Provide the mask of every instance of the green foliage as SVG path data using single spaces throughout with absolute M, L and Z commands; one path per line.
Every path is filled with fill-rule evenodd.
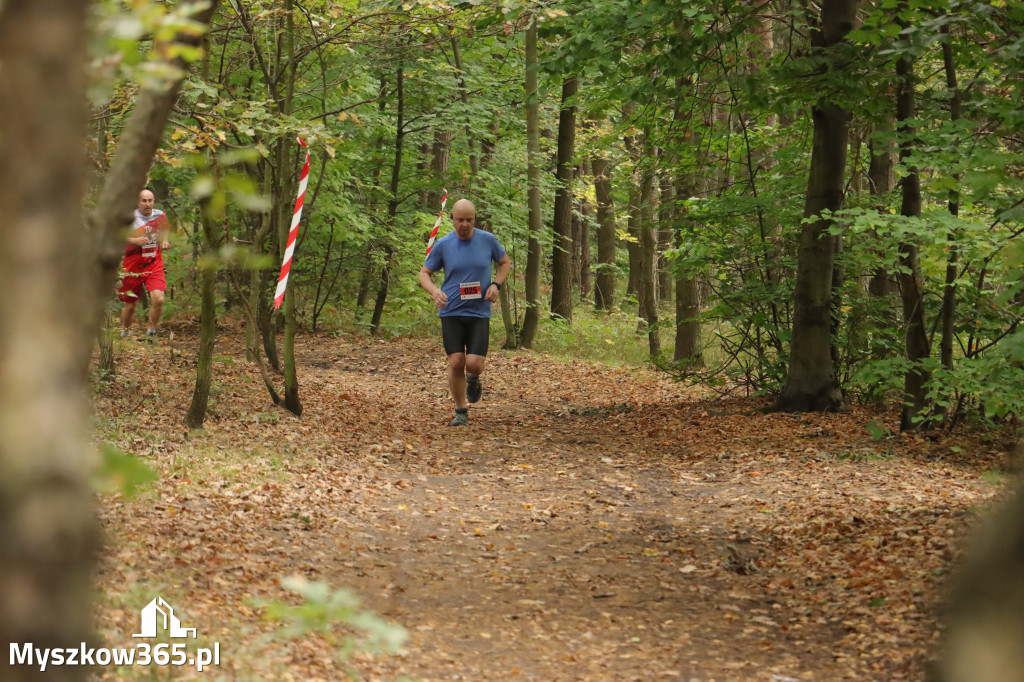
M 100 462 L 93 476 L 93 486 L 102 492 L 117 492 L 129 499 L 135 496 L 142 487 L 157 479 L 156 473 L 137 457 L 130 455 L 108 443 L 102 443 L 99 447 Z
M 596 313 L 590 310 L 578 309 L 574 311 L 574 320 L 571 325 L 560 319 L 542 315 L 537 342 L 534 346 L 534 350 L 568 358 L 581 358 L 613 365 L 641 366 L 647 363 L 649 359 L 646 335 L 637 333 L 638 320 L 637 316 L 618 312 Z
M 881 423 L 872 421 L 865 424 L 865 428 L 871 437 L 876 440 L 888 439 L 894 436 L 892 432 L 888 427 Z
M 1024 264 L 1019 234 L 1024 219 L 1021 82 L 1024 53 L 1024 11 L 1017 2 L 882 2 L 863 10 L 861 26 L 828 50 L 812 47 L 807 38 L 819 23 L 819 5 L 779 5 L 766 14 L 756 4 L 702 0 L 524 3 L 511 0 L 307 2 L 289 21 L 279 3 L 223 3 L 209 38 L 211 58 L 193 67 L 151 176 L 160 203 L 183 233 L 168 256 L 169 312 L 194 309 L 200 265 L 262 274 L 265 288 L 253 298 L 269 301 L 304 154 L 293 139 L 301 134 L 312 147 L 311 178 L 290 279 L 300 325 L 363 334 L 388 263 L 382 335 L 437 335 L 436 311 L 415 283 L 442 186 L 477 203 L 481 224 L 498 235 L 513 261 L 511 323 L 518 329 L 525 313 L 522 279 L 528 244 L 522 29 L 534 18 L 540 25 L 541 206 L 547 220 L 555 187 L 553 162 L 562 77 L 580 75 L 577 163 L 599 155 L 611 164 L 618 251 L 611 270 L 628 273 L 629 220 L 640 170 L 651 168 L 676 191 L 673 203 L 659 195 L 658 228 L 669 230 L 672 247 L 665 256 L 675 273 L 701 282 L 707 369 L 690 377 L 772 394 L 785 382 L 793 317 L 793 300 L 816 103 L 838 103 L 852 112 L 847 195 L 831 236 L 842 240 L 834 308 L 837 377 L 852 398 L 900 401 L 905 372 L 903 323 L 895 295 L 874 296 L 865 285 L 871 276 L 899 274 L 902 245 L 918 246 L 931 353 L 929 395 L 947 413 L 963 406 L 992 417 L 1022 413 L 1016 356 Z M 181 28 L 186 5 L 134 1 L 96 5 L 94 96 L 110 97 L 99 110 L 111 142 L 116 142 L 139 81 L 148 78 L 162 39 Z M 635 300 L 624 299 L 622 312 L 593 316 L 580 305 L 573 326 L 543 318 L 537 349 L 625 364 L 643 363 L 647 341 L 636 333 Z M 895 215 L 899 194 L 871 195 L 865 181 L 870 150 L 903 143 L 909 150 L 896 169 L 897 180 L 916 168 L 923 179 L 924 211 L 915 219 Z M 911 126 L 892 129 L 894 64 L 907 56 L 915 58 L 917 111 Z M 937 359 L 946 267 L 956 255 L 955 363 L 946 369 Z M 220 246 L 206 244 L 198 204 L 219 218 Z M 945 82 L 943 47 L 951 48 L 960 91 Z M 595 203 L 588 170 L 581 167 L 574 193 Z M 662 306 L 663 346 L 669 347 L 673 311 Z M 554 246 L 548 227 L 536 235 L 546 256 Z M 404 76 L 401 114 L 396 90 L 399 65 Z M 951 216 L 946 202 L 956 201 L 960 215 Z M 950 116 L 956 94 L 961 118 Z
M 272 634 L 273 639 L 299 639 L 314 633 L 322 636 L 335 647 L 337 660 L 346 661 L 355 653 L 398 653 L 408 638 L 406 630 L 400 626 L 388 623 L 369 610 L 363 608 L 360 599 L 351 591 L 333 588 L 325 582 L 308 580 L 300 576 L 289 576 L 281 580 L 282 586 L 302 599 L 301 603 L 294 605 L 277 600 L 255 600 L 256 604 L 264 608 L 268 620 L 285 623 Z M 335 632 L 339 627 L 358 631 L 359 638 L 348 635 L 339 637 Z
M 940 208 L 924 212 L 920 218 L 909 218 L 865 207 L 841 211 L 832 233 L 842 235 L 847 245 L 839 262 L 849 277 L 843 300 L 851 302 L 841 319 L 846 329 L 858 324 L 866 328 L 844 356 L 844 369 L 854 395 L 895 398 L 901 396 L 903 375 L 912 368 L 901 352 L 899 323 L 885 314 L 891 302 L 866 296 L 859 282 L 875 271 L 897 272 L 900 244 L 910 242 L 919 245 L 925 290 L 941 291 L 946 273 L 946 260 L 952 248 L 956 248 L 961 264 L 955 285 L 959 304 L 955 326 L 958 360 L 952 368 L 943 368 L 935 356 L 922 365 L 931 375 L 927 398 L 943 413 L 953 413 L 968 395 L 996 419 L 1009 414 L 1024 414 L 1024 388 L 1017 351 L 1018 333 L 1013 333 L 1019 318 L 1012 312 L 1013 301 L 1020 297 L 1022 263 L 1014 232 L 978 221 L 978 209 L 968 205 L 961 219 Z M 935 320 L 940 312 L 940 297 L 927 297 L 926 319 Z M 983 264 L 980 271 L 965 264 Z

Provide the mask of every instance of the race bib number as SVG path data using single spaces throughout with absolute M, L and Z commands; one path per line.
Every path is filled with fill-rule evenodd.
M 142 258 L 154 258 L 159 254 L 158 245 L 155 239 L 155 236 L 151 235 L 148 243 L 142 246 Z
M 481 282 L 466 282 L 464 283 L 460 283 L 460 289 L 461 299 L 463 300 L 482 299 Z

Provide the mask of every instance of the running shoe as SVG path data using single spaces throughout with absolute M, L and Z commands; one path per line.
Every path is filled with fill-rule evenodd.
M 463 426 L 468 425 L 468 408 L 456 408 L 455 413 L 455 417 L 449 424 L 449 426 Z

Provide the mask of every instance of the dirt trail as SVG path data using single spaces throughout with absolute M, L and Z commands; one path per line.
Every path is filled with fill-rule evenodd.
M 447 429 L 450 406 L 443 383 L 444 358 L 430 342 L 344 342 L 321 337 L 300 342 L 303 417 L 298 420 L 258 406 L 265 402 L 233 338 L 221 342 L 222 377 L 207 433 L 186 440 L 173 436 L 192 381 L 186 362 L 166 360 L 166 348 L 125 347 L 121 367 L 162 362 L 170 376 L 151 404 L 121 427 L 120 445 L 148 458 L 162 476 L 157 497 L 131 502 L 103 498 L 108 544 L 99 578 L 117 598 L 107 598 L 99 619 L 104 636 L 114 641 L 134 625 L 128 595 L 149 585 L 165 586 L 190 605 L 201 632 L 220 633 L 242 651 L 262 629 L 257 610 L 240 606 L 248 596 L 282 597 L 275 581 L 293 572 L 352 588 L 379 614 L 408 628 L 412 637 L 404 656 L 355 659 L 366 679 L 467 680 L 918 680 L 934 637 L 938 586 L 951 563 L 971 510 L 998 491 L 978 476 L 1002 456 L 996 448 L 955 440 L 978 455 L 968 463 L 956 461 L 948 443 L 899 438 L 874 442 L 862 429 L 866 420 L 892 417 L 859 409 L 848 415 L 717 415 L 753 406 L 747 401 L 707 402 L 658 375 L 516 353 L 492 352 L 484 378 L 484 399 L 471 409 L 468 429 Z M 227 679 L 257 679 L 269 669 L 296 680 L 345 678 L 319 639 L 282 646 L 270 660 L 228 660 Z M 113 415 L 132 401 L 129 378 L 125 387 L 99 395 L 99 413 Z M 209 461 L 212 453 L 234 451 L 244 457 L 226 473 Z

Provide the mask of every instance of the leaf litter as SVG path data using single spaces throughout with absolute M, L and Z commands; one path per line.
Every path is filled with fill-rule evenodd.
M 375 613 L 408 629 L 411 639 L 399 656 L 358 654 L 348 663 L 367 680 L 780 680 L 919 680 L 935 651 L 943 586 L 977 513 L 1002 491 L 982 473 L 1007 466 L 1006 448 L 968 433 L 874 439 L 865 423 L 895 424 L 897 414 L 865 405 L 839 415 L 759 414 L 757 399 L 715 399 L 645 369 L 617 368 L 523 352 L 493 351 L 488 360 L 483 401 L 471 407 L 469 428 L 451 430 L 443 351 L 430 340 L 353 339 L 316 335 L 297 338 L 302 418 L 273 407 L 245 354 L 241 331 L 227 327 L 219 341 L 206 430 L 188 434 L 182 425 L 194 382 L 195 329 L 176 328 L 174 353 L 164 345 L 118 344 L 118 382 L 96 388 L 95 410 L 101 436 L 146 462 L 159 476 L 137 499 L 102 493 L 98 501 L 106 540 L 97 572 L 97 629 L 105 646 L 135 646 L 139 609 L 158 593 L 175 606 L 182 622 L 222 648 L 221 666 L 204 672 L 224 679 L 341 680 L 348 674 L 322 635 L 277 642 L 264 636 L 275 629 L 256 600 L 290 599 L 280 582 L 293 575 L 353 589 Z M 187 668 L 168 668 L 174 680 L 200 676 Z M 123 679 L 112 668 L 99 679 Z

